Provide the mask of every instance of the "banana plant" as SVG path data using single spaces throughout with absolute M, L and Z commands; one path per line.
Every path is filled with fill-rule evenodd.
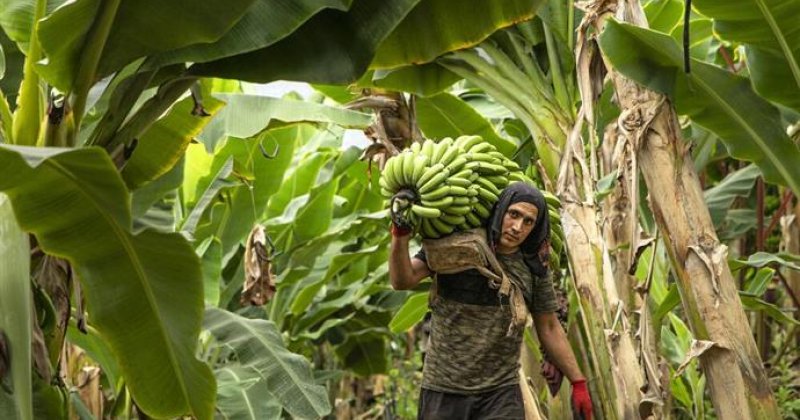
M 672 67 L 682 55 L 671 37 L 642 28 L 648 25 L 638 3 L 623 5 L 620 14 L 637 26 L 625 25 L 608 20 L 611 14 L 597 1 L 587 7 L 591 25 L 600 33 L 600 45 L 612 77 L 621 108 L 626 116 L 647 115 L 646 121 L 629 119 L 627 129 L 635 134 L 636 155 L 643 166 L 642 174 L 650 191 L 656 222 L 665 239 L 689 325 L 696 339 L 693 354 L 700 359 L 708 381 L 711 397 L 718 415 L 731 418 L 778 417 L 778 411 L 729 268 L 725 260 L 727 247 L 719 241 L 702 197 L 700 185 L 691 157 L 683 142 L 675 111 L 665 97 L 636 85 L 617 72 L 621 70 L 635 79 L 645 76 L 635 70 L 637 66 L 628 66 L 617 48 L 632 42 L 642 42 L 659 62 L 646 77 L 655 83 L 646 86 L 662 92 L 666 88 L 673 99 L 694 95 L 694 103 L 683 102 L 683 112 L 726 139 L 733 155 L 739 153 L 755 161 L 767 178 L 794 185 L 792 170 L 772 151 L 757 152 L 764 145 L 761 130 L 776 132 L 782 152 L 790 156 L 797 153 L 796 146 L 781 144 L 780 130 L 776 130 L 774 113 L 769 104 L 754 95 L 748 95 L 747 82 L 705 63 L 691 62 L 691 73 L 683 73 L 684 67 Z M 733 133 L 719 121 L 719 117 L 735 119 L 737 124 L 748 129 L 743 133 Z M 742 105 L 745 99 L 753 109 L 749 115 L 743 116 L 732 105 Z M 724 96 L 735 92 L 739 94 L 734 102 L 723 100 Z M 718 314 L 713 319 L 702 316 L 708 310 Z M 671 82 L 658 77 L 672 72 Z M 731 365 L 747 367 L 736 371 L 729 370 Z M 710 112 L 718 104 L 722 114 Z M 683 200 L 680 206 L 675 206 L 676 200 Z
M 188 8 L 181 2 L 80 1 L 5 0 L 0 8 L 5 73 L 0 105 L 2 190 L 8 193 L 16 221 L 35 238 L 40 252 L 66 261 L 85 293 L 90 323 L 84 328 L 105 344 L 120 370 L 112 387 L 132 397 L 137 408 L 150 416 L 165 417 L 190 414 L 200 418 L 211 418 L 214 408 L 215 382 L 208 365 L 197 360 L 193 352 L 200 329 L 204 296 L 215 296 L 213 288 L 203 284 L 203 272 L 217 272 L 214 256 L 222 255 L 226 262 L 251 227 L 231 229 L 215 225 L 221 236 L 203 249 L 204 266 L 188 238 L 205 228 L 198 220 L 217 192 L 224 189 L 228 199 L 248 202 L 253 179 L 244 174 L 236 188 L 221 182 L 205 184 L 186 214 L 192 218 L 170 218 L 164 210 L 181 199 L 173 194 L 182 181 L 181 164 L 189 146 L 227 102 L 235 105 L 239 98 L 214 97 L 198 83 L 202 77 L 230 75 L 226 69 L 261 69 L 253 73 L 233 76 L 262 82 L 280 77 L 324 83 L 346 83 L 360 78 L 383 42 L 418 5 L 436 12 L 435 18 L 447 22 L 445 11 L 426 2 L 407 0 L 375 5 L 368 1 L 324 1 L 282 2 L 287 8 L 265 1 L 208 2 Z M 291 123 L 316 117 L 326 107 L 272 102 L 273 119 Z M 359 114 L 328 109 L 325 117 L 349 127 L 361 125 Z M 503 12 L 501 21 L 519 19 L 532 13 L 520 1 Z M 502 23 L 475 15 L 475 32 L 490 32 Z M 258 61 L 281 55 L 285 67 L 260 66 Z M 224 153 L 253 156 L 253 147 L 234 146 Z M 326 60 L 307 60 L 310 46 L 330 55 Z M 143 339 L 159 351 L 143 354 L 136 349 Z M 473 33 L 468 30 L 447 42 L 456 44 Z M 224 163 L 212 177 L 226 180 Z M 40 207 L 34 196 L 48 197 L 49 206 Z M 71 337 L 64 321 L 56 335 Z M 312 194 L 330 197 L 332 187 Z M 176 298 L 173 306 L 164 300 Z

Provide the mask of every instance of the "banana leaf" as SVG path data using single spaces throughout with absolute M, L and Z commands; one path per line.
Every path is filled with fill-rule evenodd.
M 696 0 L 693 4 L 694 8 L 714 21 L 714 32 L 724 40 L 743 43 L 751 80 L 756 91 L 766 98 L 800 112 L 800 33 L 797 29 L 800 12 L 800 2 L 793 0 Z
M 227 33 L 248 10 L 255 0 L 231 0 L 223 2 L 213 1 L 194 2 L 182 0 L 153 0 L 119 1 L 108 36 L 102 43 L 95 44 L 88 39 L 89 32 L 100 17 L 100 10 L 104 7 L 111 7 L 112 2 L 105 3 L 98 0 L 82 0 L 67 3 L 41 21 L 38 28 L 39 40 L 49 60 L 38 65 L 38 70 L 44 79 L 62 91 L 70 91 L 85 57 L 92 54 L 101 54 L 95 78 L 97 80 L 120 69 L 137 58 L 194 44 L 214 42 Z
M 448 137 L 455 138 L 462 135 L 480 135 L 483 139 L 496 147 L 498 151 L 510 157 L 516 149 L 516 145 L 512 141 L 499 136 L 489 121 L 485 119 L 474 109 L 462 100 L 448 93 L 442 93 L 428 98 L 419 98 L 417 102 L 418 122 L 420 128 L 426 137 L 437 139 Z
M 209 307 L 205 313 L 204 326 L 216 339 L 219 345 L 233 350 L 238 361 L 237 365 L 257 372 L 261 379 L 267 386 L 268 393 L 260 398 L 276 401 L 292 416 L 298 418 L 319 418 L 328 414 L 331 408 L 325 387 L 315 384 L 310 363 L 303 357 L 287 350 L 279 331 L 271 321 L 248 319 L 224 310 Z
M 610 21 L 600 37 L 599 42 L 604 54 L 619 72 L 651 89 L 668 95 L 674 102 L 679 113 L 691 117 L 694 122 L 712 131 L 719 136 L 733 156 L 739 159 L 754 162 L 761 170 L 767 181 L 788 186 L 797 194 L 800 190 L 800 151 L 783 130 L 780 114 L 776 108 L 753 91 L 747 79 L 729 73 L 717 67 L 692 59 L 691 74 L 683 73 L 683 52 L 673 38 L 650 30 Z
M 138 406 L 151 417 L 171 417 L 190 414 L 200 419 L 210 419 L 214 410 L 215 380 L 209 367 L 195 358 L 195 349 L 202 319 L 203 289 L 198 258 L 184 238 L 178 233 L 167 234 L 145 231 L 137 235 L 131 234 L 130 196 L 114 165 L 102 149 L 92 148 L 78 150 L 0 146 L 0 189 L 10 197 L 16 217 L 23 229 L 36 234 L 41 249 L 49 254 L 69 260 L 83 286 L 91 324 L 110 346 L 132 395 Z
M 123 178 L 130 190 L 136 189 L 170 171 L 184 154 L 189 144 L 203 129 L 225 103 L 213 98 L 204 99 L 203 106 L 208 116 L 195 115 L 193 111 L 194 102 L 190 96 L 175 104 L 167 114 L 158 120 L 148 129 L 143 133 L 130 159 L 126 164 L 122 172 Z
M 346 84 L 357 80 L 366 70 L 380 44 L 420 0 L 354 0 L 348 11 L 325 9 L 316 14 L 298 29 L 278 42 L 261 49 L 192 66 L 189 73 L 199 76 L 209 76 L 263 83 L 278 80 L 290 80 L 324 84 Z
M 145 68 L 156 68 L 171 64 L 190 62 L 207 62 L 264 48 L 277 42 L 289 35 L 305 23 L 318 12 L 327 8 L 346 12 L 353 0 L 256 0 L 243 17 L 223 36 L 215 42 L 198 44 L 158 54 L 148 59 Z
M 429 62 L 447 52 L 472 46 L 478 44 L 498 29 L 532 18 L 538 8 L 545 0 L 512 0 L 497 2 L 489 2 L 481 0 L 463 0 L 456 4 L 447 0 L 422 0 L 414 8 L 380 45 L 370 68 L 391 68 L 411 64 L 421 64 Z
M 206 146 L 209 153 L 214 150 L 219 142 L 227 136 L 242 138 L 249 138 L 268 128 L 271 122 L 278 121 L 289 123 L 307 122 L 318 123 L 330 123 L 349 128 L 365 128 L 372 122 L 372 116 L 364 113 L 325 105 L 296 100 L 275 98 L 264 96 L 240 94 L 217 94 L 216 97 L 228 104 L 206 127 L 198 137 Z

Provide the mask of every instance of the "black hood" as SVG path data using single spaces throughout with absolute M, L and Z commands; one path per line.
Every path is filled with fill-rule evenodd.
M 548 275 L 549 247 L 549 239 L 550 231 L 547 205 L 543 195 L 539 190 L 522 182 L 515 182 L 504 189 L 493 209 L 487 228 L 487 237 L 489 243 L 495 251 L 502 232 L 503 218 L 509 207 L 513 204 L 521 202 L 531 203 L 537 207 L 538 212 L 534 228 L 520 246 L 520 250 L 526 264 L 534 275 L 541 277 Z

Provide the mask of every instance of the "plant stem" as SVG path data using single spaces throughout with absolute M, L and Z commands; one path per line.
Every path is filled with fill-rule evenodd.
M 108 0 L 101 3 L 99 12 L 89 32 L 80 57 L 80 63 L 73 87 L 73 103 L 72 107 L 75 125 L 75 134 L 80 130 L 80 125 L 84 112 L 89 91 L 95 80 L 98 65 L 113 22 L 120 4 L 121 0 Z M 74 137 L 70 142 L 75 144 Z
M 37 0 L 35 6 L 31 27 L 31 32 L 29 46 L 23 68 L 23 80 L 19 92 L 12 128 L 11 143 L 31 146 L 35 145 L 38 138 L 39 128 L 43 112 L 42 96 L 40 88 L 40 79 L 35 69 L 35 64 L 41 57 L 41 48 L 38 41 L 37 28 L 38 21 L 45 16 L 47 0 Z
M 129 145 L 132 140 L 138 137 L 145 131 L 184 93 L 189 89 L 192 84 L 196 82 L 197 78 L 184 76 L 168 82 L 161 86 L 155 96 L 149 99 L 117 133 L 108 143 L 105 147 L 109 152 L 113 151 L 118 145 Z

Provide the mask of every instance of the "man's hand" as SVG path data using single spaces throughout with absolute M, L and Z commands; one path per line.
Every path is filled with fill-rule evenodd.
M 579 418 L 586 420 L 592 420 L 592 404 L 585 379 L 572 381 L 572 394 L 573 412 L 581 417 Z
M 411 190 L 405 189 L 395 194 L 390 201 L 390 214 L 392 221 L 392 225 L 391 232 L 394 237 L 403 237 L 408 235 L 414 230 L 404 214 L 408 212 L 412 204 L 416 200 L 416 196 Z

